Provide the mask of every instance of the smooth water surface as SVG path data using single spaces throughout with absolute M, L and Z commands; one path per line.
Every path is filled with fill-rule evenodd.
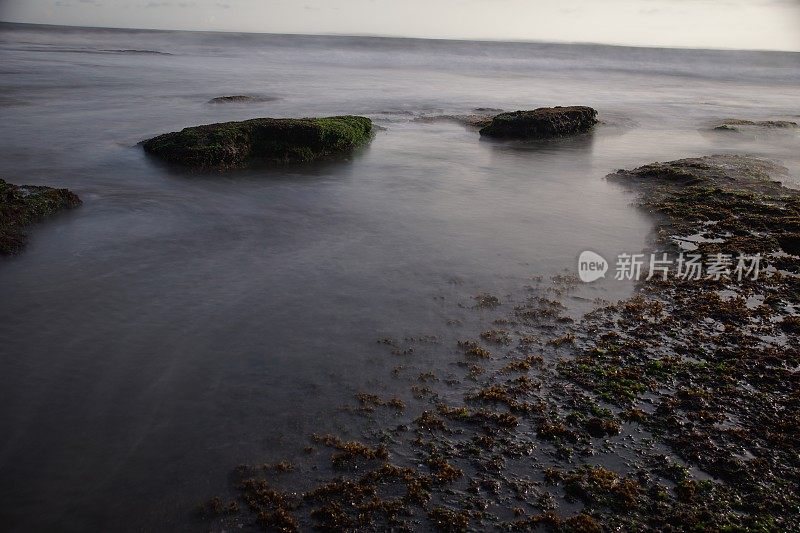
M 573 272 L 578 254 L 588 248 L 608 256 L 644 248 L 653 223 L 631 206 L 632 194 L 602 179 L 612 170 L 655 161 L 723 152 L 751 153 L 782 161 L 796 178 L 800 173 L 798 137 L 794 132 L 721 133 L 710 129 L 721 118 L 797 120 L 800 112 L 800 54 L 641 49 L 578 45 L 480 43 L 386 39 L 70 29 L 2 24 L 0 34 L 0 177 L 13 183 L 69 187 L 85 204 L 31 229 L 29 247 L 18 257 L 0 259 L 0 526 L 4 530 L 190 530 L 201 528 L 190 516 L 195 505 L 226 486 L 228 473 L 238 463 L 270 460 L 306 444 L 308 434 L 338 427 L 334 409 L 366 386 L 377 386 L 396 362 L 375 347 L 377 337 L 444 333 L 445 323 L 478 293 L 514 294 L 534 276 Z M 381 128 L 370 146 L 345 159 L 307 166 L 197 175 L 168 168 L 145 156 L 136 143 L 156 134 L 202 123 L 266 116 L 313 116 L 349 113 L 370 116 Z M 472 113 L 475 108 L 513 109 L 572 104 L 595 106 L 603 122 L 593 134 L 553 142 L 505 143 L 482 141 L 476 131 L 436 116 Z M 631 285 L 611 281 L 585 288 L 582 297 L 614 299 L 630 294 Z M 264 96 L 265 102 L 209 105 L 209 98 L 232 94 Z

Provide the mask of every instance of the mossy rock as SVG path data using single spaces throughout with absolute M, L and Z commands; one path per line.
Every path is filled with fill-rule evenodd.
M 597 122 L 597 111 L 590 107 L 582 106 L 558 107 L 548 108 L 538 108 L 534 110 L 502 113 L 493 117 L 491 123 L 480 130 L 482 136 L 501 138 L 532 139 L 540 139 L 570 135 L 586 132 L 592 128 Z
M 168 162 L 196 168 L 214 168 L 221 169 L 242 166 L 255 161 L 272 163 L 307 162 L 349 151 L 370 141 L 373 133 L 372 121 L 368 118 L 355 116 L 336 116 L 338 117 L 290 119 L 258 118 L 244 121 L 212 124 L 186 128 L 178 132 L 163 134 L 142 143 L 145 151 Z
M 77 195 L 66 189 L 57 189 L 41 186 L 20 186 L 8 183 L 0 179 L 0 254 L 8 255 L 20 252 L 27 242 L 27 237 L 23 231 L 23 227 L 41 220 L 61 210 L 78 206 L 81 202 Z

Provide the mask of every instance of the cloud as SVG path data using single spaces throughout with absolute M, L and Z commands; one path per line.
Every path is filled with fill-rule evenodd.
M 533 40 L 607 43 L 633 45 L 800 50 L 800 0 L 603 0 L 382 0 L 0 0 L 0 20 L 51 24 L 193 30 L 245 31 L 279 33 L 326 33 L 469 39 Z

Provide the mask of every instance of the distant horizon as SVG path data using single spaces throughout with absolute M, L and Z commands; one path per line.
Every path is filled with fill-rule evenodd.
M 629 48 L 723 52 L 772 52 L 777 53 L 800 54 L 800 50 L 739 48 L 714 47 L 672 46 L 585 41 L 568 41 L 533 39 L 470 38 L 436 37 L 421 37 L 401 35 L 358 33 L 328 33 L 253 31 L 222 30 L 214 29 L 178 29 L 116 26 L 100 26 L 69 24 L 56 24 L 0 20 L 0 24 L 46 27 L 51 28 L 67 28 L 93 30 L 135 31 L 173 33 L 206 33 L 289 36 L 326 37 L 354 37 L 384 39 L 455 42 L 466 42 L 508 44 L 544 44 L 594 46 L 603 46 L 619 48 Z
M 245 0 L 0 0 L 0 20 L 7 22 L 90 28 L 298 35 L 329 35 L 488 42 L 541 42 L 703 50 L 744 50 L 800 52 L 800 0 L 620 0 L 432 0 Z

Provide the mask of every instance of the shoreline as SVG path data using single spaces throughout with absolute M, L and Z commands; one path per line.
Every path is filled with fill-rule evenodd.
M 790 422 L 800 397 L 797 373 L 800 351 L 787 342 L 800 331 L 800 320 L 787 303 L 797 302 L 799 277 L 766 271 L 762 280 L 743 280 L 739 296 L 719 297 L 718 291 L 732 289 L 725 279 L 693 282 L 675 279 L 642 281 L 632 298 L 594 310 L 576 322 L 564 315 L 561 300 L 580 283 L 572 276 L 560 276 L 532 287 L 526 302 L 511 309 L 498 298 L 480 294 L 473 306 L 487 317 L 484 331 L 462 340 L 453 352 L 464 379 L 444 381 L 441 369 L 409 368 L 423 339 L 379 340 L 404 363 L 396 368 L 391 379 L 407 380 L 411 397 L 385 398 L 373 390 L 360 393 L 351 409 L 366 420 L 362 436 L 314 436 L 298 461 L 238 467 L 234 475 L 235 498 L 215 498 L 202 508 L 218 528 L 253 525 L 287 532 L 310 527 L 371 529 L 419 527 L 450 531 L 484 529 L 527 530 L 539 527 L 554 531 L 663 530 L 679 521 L 683 527 L 730 528 L 756 531 L 799 527 L 797 492 L 791 488 L 800 465 L 796 459 L 800 424 Z M 781 168 L 761 160 L 738 156 L 717 156 L 650 165 L 609 175 L 639 190 L 642 207 L 659 214 L 656 245 L 677 252 L 676 238 L 697 230 L 731 237 L 699 243 L 700 252 L 717 253 L 747 246 L 748 253 L 763 253 L 766 264 L 797 269 L 797 261 L 774 253 L 785 219 L 800 224 L 800 192 L 771 181 Z M 770 235 L 747 238 L 755 216 Z M 752 307 L 745 297 L 764 292 L 762 302 Z M 453 350 L 429 340 L 435 350 Z
M 1 26 L 7 90 L 0 104 L 8 131 L 1 141 L 6 181 L 72 189 L 86 204 L 25 229 L 30 243 L 20 255 L 1 259 L 4 326 L 1 420 L 8 429 L 0 470 L 9 494 L 0 509 L 6 527 L 31 530 L 65 527 L 136 530 L 260 530 L 271 524 L 364 523 L 354 529 L 464 529 L 660 528 L 670 505 L 695 521 L 705 514 L 720 523 L 739 513 L 770 530 L 769 509 L 794 521 L 771 495 L 794 491 L 767 474 L 760 493 L 751 478 L 786 462 L 779 441 L 793 438 L 780 424 L 794 420 L 781 395 L 791 398 L 793 355 L 752 340 L 768 334 L 792 348 L 799 334 L 782 317 L 789 290 L 762 292 L 755 283 L 645 282 L 650 254 L 728 253 L 718 241 L 730 233 L 747 253 L 796 246 L 791 232 L 767 227 L 754 238 L 729 220 L 722 238 L 687 219 L 663 227 L 671 214 L 699 216 L 749 202 L 762 193 L 715 196 L 716 182 L 697 183 L 700 193 L 632 209 L 647 183 L 659 182 L 658 170 L 682 180 L 684 163 L 654 165 L 603 179 L 612 170 L 697 155 L 750 154 L 787 166 L 786 185 L 799 187 L 798 112 L 796 54 L 651 50 L 545 44 L 442 42 L 362 38 L 138 32 Z M 219 169 L 168 163 L 140 144 L 154 135 L 268 117 L 326 117 L 346 113 L 369 118 L 378 134 L 366 145 L 308 162 L 245 156 Z M 480 131 L 499 114 L 572 103 L 598 108 L 600 122 L 589 132 L 537 141 L 481 138 Z M 644 254 L 641 282 L 613 279 L 619 254 Z M 581 250 L 607 260 L 605 278 L 587 284 L 579 280 Z M 798 260 L 781 252 L 762 264 L 793 272 Z M 776 212 L 759 208 L 746 224 L 762 227 Z M 259 135 L 218 148 L 237 153 Z M 779 401 L 754 402 L 752 390 Z M 655 246 L 660 231 L 675 238 Z

